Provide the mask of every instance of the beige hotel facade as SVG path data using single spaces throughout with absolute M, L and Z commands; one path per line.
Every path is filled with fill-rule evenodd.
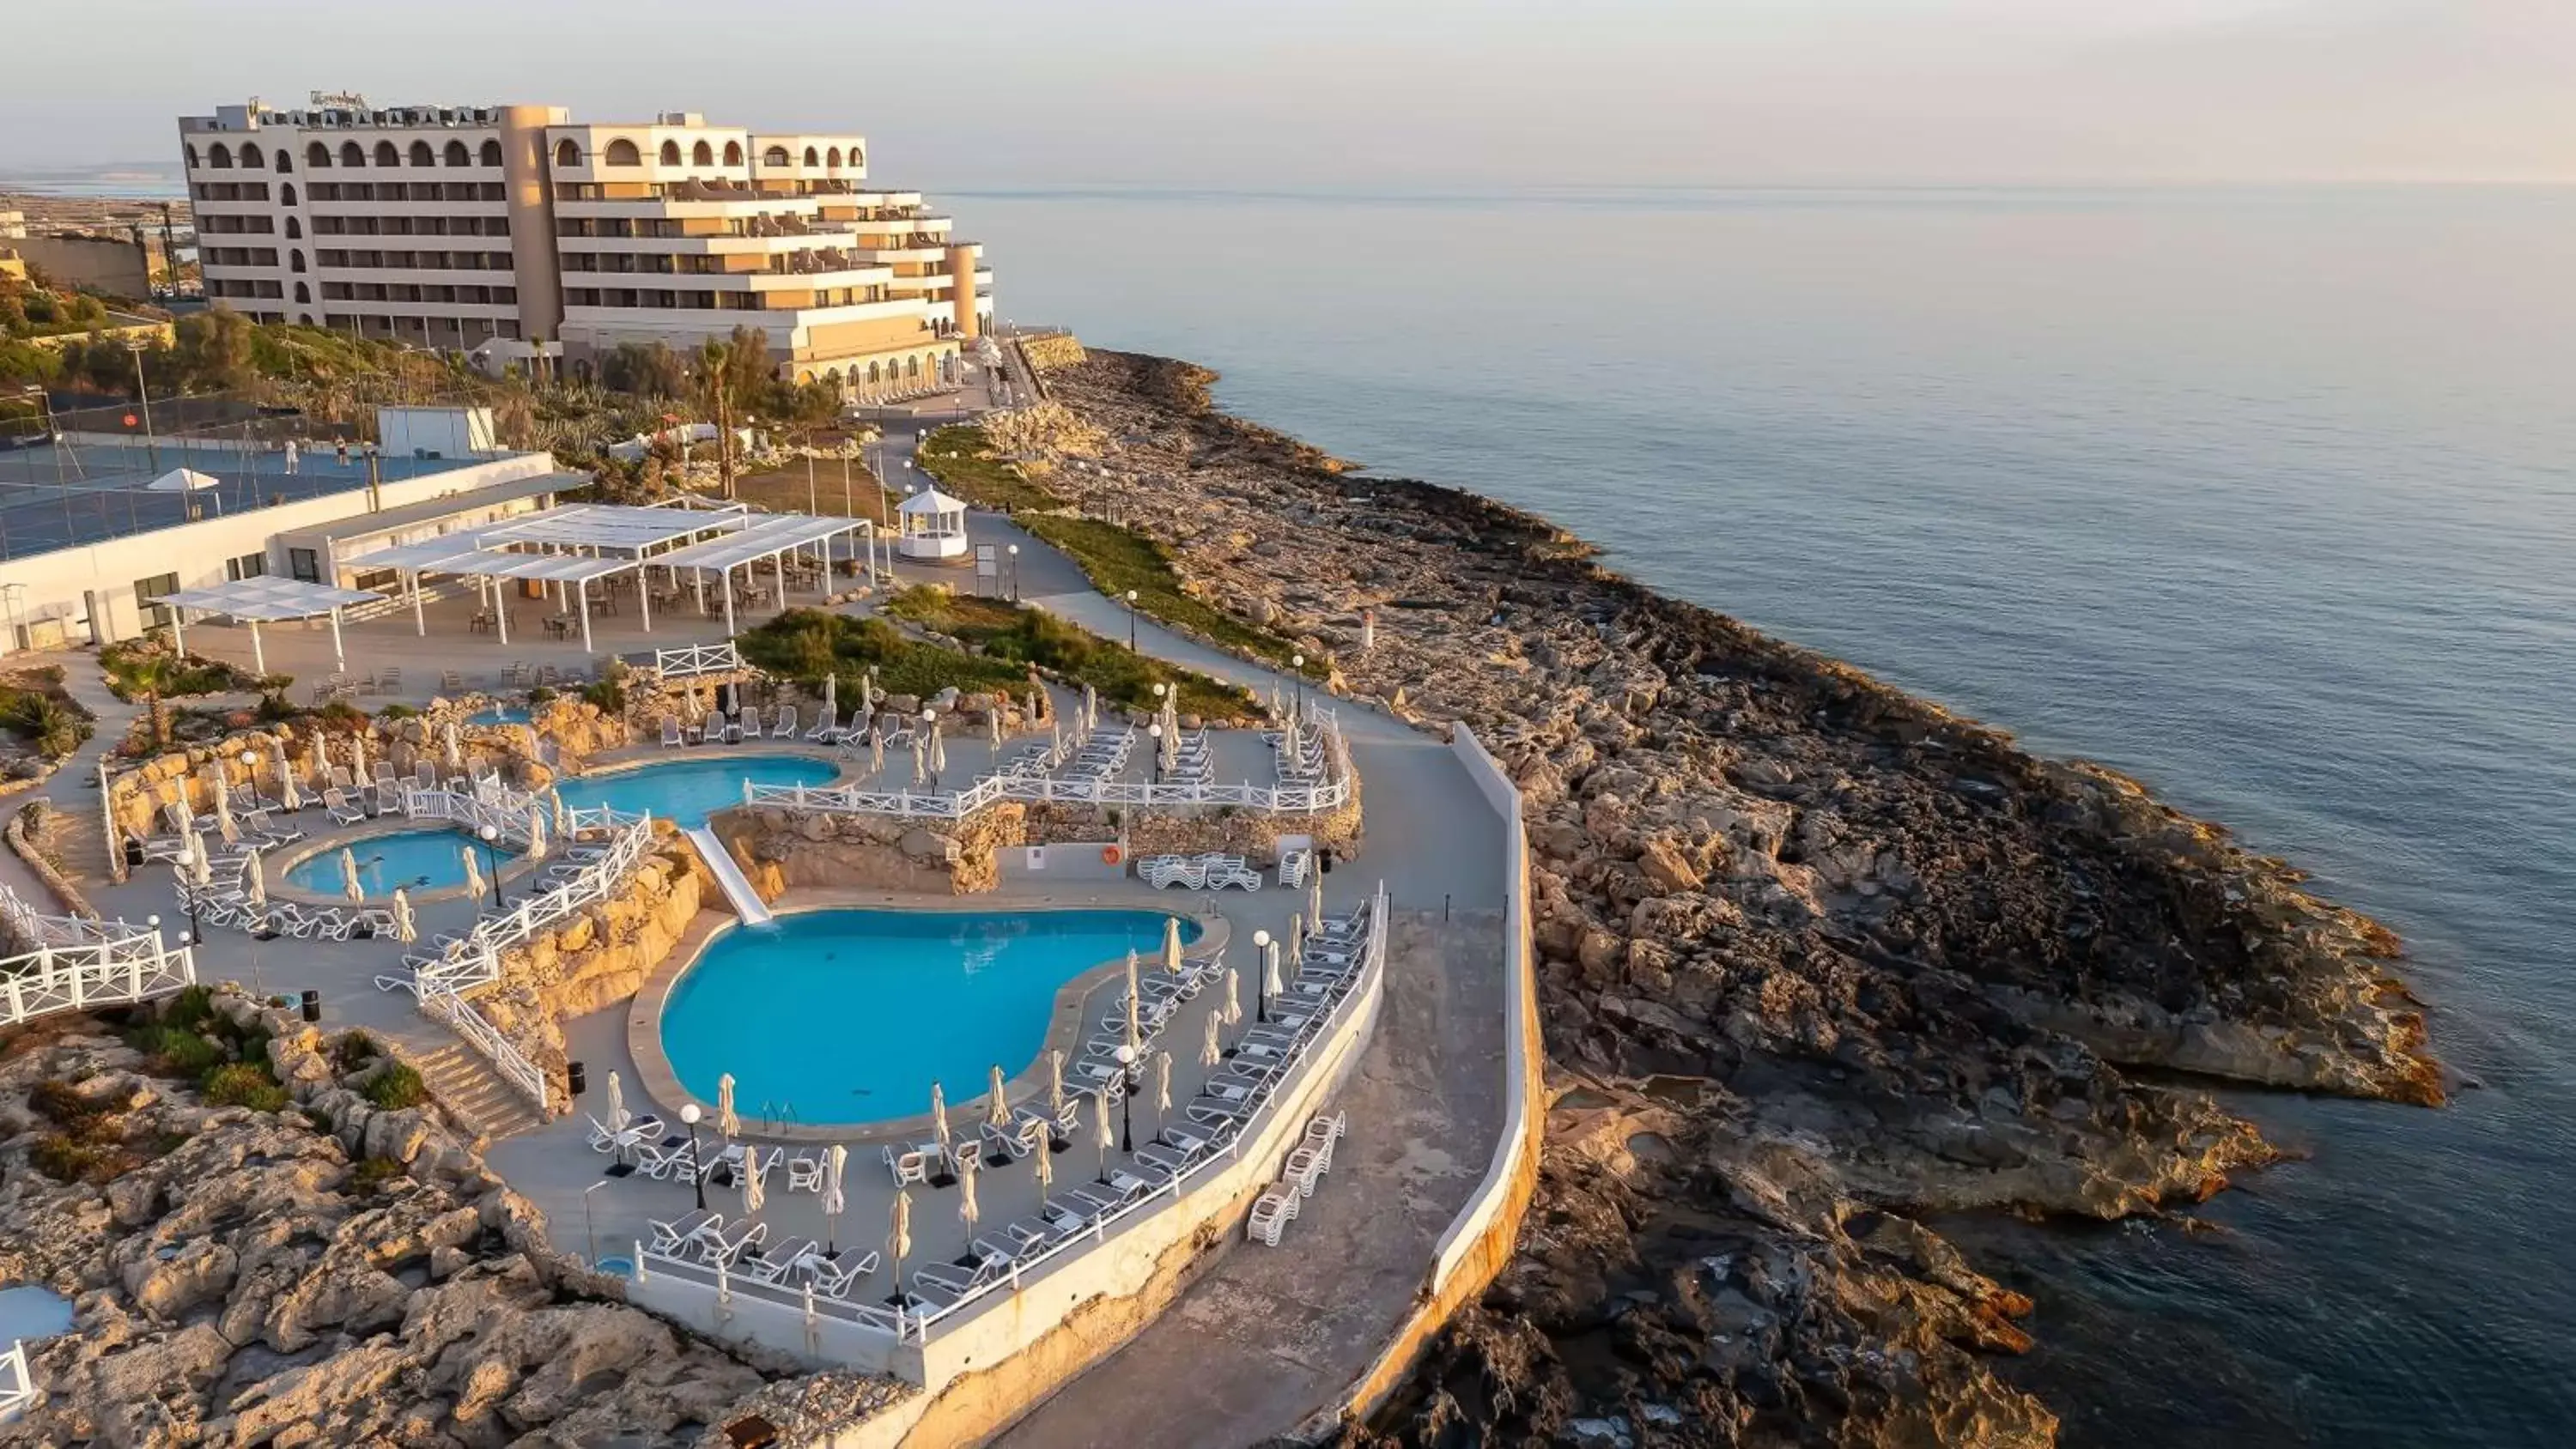
M 760 134 L 679 111 L 636 124 L 578 124 L 557 106 L 368 107 L 361 98 L 315 96 L 313 105 L 287 111 L 253 101 L 178 120 L 208 297 L 262 321 L 300 322 L 474 356 L 490 365 L 544 355 L 579 377 L 620 343 L 658 341 L 684 350 L 745 325 L 765 331 L 780 376 L 836 384 L 855 397 L 914 391 L 955 377 L 961 340 L 978 336 L 991 321 L 990 279 L 976 243 L 957 239 L 949 216 L 927 209 L 920 194 L 870 184 L 866 138 L 855 134 Z

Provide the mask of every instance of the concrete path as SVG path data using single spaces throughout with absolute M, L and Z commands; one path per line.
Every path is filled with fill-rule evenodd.
M 1254 1442 L 1289 1429 L 1336 1398 L 1377 1356 L 1405 1317 L 1426 1274 L 1433 1245 L 1480 1179 L 1500 1129 L 1504 1025 L 1498 989 L 1487 990 L 1500 950 L 1500 913 L 1442 923 L 1435 911 L 1397 917 L 1384 1011 L 1359 1076 L 1334 1103 L 1351 1121 L 1334 1166 L 1275 1250 L 1231 1238 L 1211 1267 L 1137 1339 L 1045 1402 L 996 1441 L 1013 1449 L 1080 1449 L 1111 1442 L 1129 1449 L 1193 1449 Z
M 103 808 L 97 783 L 99 761 L 123 742 L 134 720 L 143 713 L 142 706 L 119 701 L 108 688 L 93 653 L 60 650 L 51 654 L 22 656 L 15 663 L 61 666 L 66 692 L 95 717 L 93 734 L 62 767 L 31 790 L 0 797 L 0 809 L 14 813 L 31 800 L 43 799 L 69 818 L 59 840 L 75 880 L 105 871 Z M 16 853 L 0 847 L 0 882 L 44 912 L 55 913 L 64 908 Z

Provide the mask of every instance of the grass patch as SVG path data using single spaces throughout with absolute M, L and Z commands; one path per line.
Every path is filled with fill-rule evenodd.
M 206 1074 L 200 1089 L 209 1105 L 244 1107 L 263 1112 L 284 1111 L 290 1103 L 289 1094 L 263 1063 L 239 1062 L 216 1067 Z
M 736 478 L 736 496 L 741 500 L 770 510 L 869 519 L 889 528 L 903 497 L 899 490 L 884 487 L 863 459 L 848 459 L 846 483 L 841 459 L 817 458 L 810 487 L 803 458 L 782 469 Z
M 1251 716 L 1244 693 L 1212 679 L 1132 651 L 1122 644 L 1096 636 L 1051 614 L 987 598 L 961 597 L 936 588 L 916 587 L 889 601 L 886 612 L 969 642 L 989 658 L 1042 667 L 1095 688 L 1105 702 L 1145 711 L 1155 707 L 1154 684 L 1167 684 L 1177 691 L 1179 711 L 1224 722 Z
M 145 1056 L 147 1069 L 160 1076 L 194 1079 L 227 1060 L 225 1049 L 192 1029 L 161 1022 L 135 1027 L 124 1034 L 128 1045 Z
M 361 1094 L 373 1105 L 381 1109 L 396 1110 L 420 1106 L 428 1097 L 424 1081 L 416 1070 L 406 1064 L 392 1063 L 370 1078 L 361 1089 Z
M 837 676 L 840 698 L 854 704 L 861 677 L 873 666 L 880 691 L 927 698 L 950 686 L 969 693 L 1015 690 L 1025 683 L 1025 670 L 1008 662 L 980 657 L 909 638 L 881 619 L 852 617 L 810 609 L 796 609 L 739 636 L 737 641 L 746 662 L 818 690 L 827 675 Z
M 1241 620 L 1184 591 L 1168 550 L 1156 541 L 1130 529 L 1092 519 L 1040 515 L 1018 520 L 1029 532 L 1072 558 L 1097 589 L 1122 603 L 1130 590 L 1139 595 L 1135 606 L 1148 617 L 1187 628 L 1216 641 L 1285 666 L 1298 649 L 1293 642 Z M 1314 678 L 1325 678 L 1330 664 L 1318 655 L 1309 655 L 1303 672 Z
M 1058 509 L 1067 502 L 1026 477 L 1014 463 L 983 456 L 993 445 L 983 429 L 972 425 L 952 425 L 935 430 L 923 439 L 915 455 L 919 464 L 944 490 L 978 507 L 1011 512 L 1033 509 Z

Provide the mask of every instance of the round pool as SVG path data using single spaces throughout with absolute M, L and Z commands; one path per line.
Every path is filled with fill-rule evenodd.
M 828 785 L 840 774 L 837 764 L 811 756 L 711 754 L 701 757 L 578 776 L 558 783 L 557 791 L 568 808 L 588 808 L 606 805 L 623 812 L 647 810 L 686 829 L 701 825 L 713 811 L 741 804 L 744 780 L 765 785 Z
M 467 717 L 465 722 L 472 725 L 527 724 L 533 717 L 528 707 L 496 704 L 487 707 Z
M 672 989 L 660 1020 L 663 1050 L 683 1088 L 702 1101 L 716 1101 L 719 1076 L 732 1072 L 741 1116 L 782 1116 L 800 1124 L 860 1124 L 926 1113 L 931 1083 L 942 1083 L 952 1104 L 979 1098 L 996 1063 L 1010 1076 L 1027 1069 L 1043 1050 L 1058 990 L 1079 974 L 1136 951 L 1151 960 L 1162 950 L 1168 915 L 1149 911 L 929 912 L 837 909 L 786 915 L 770 928 L 733 930 L 717 938 Z M 1200 935 L 1196 922 L 1181 921 L 1184 942 Z
M 384 896 L 399 886 L 415 892 L 461 888 L 465 883 L 462 849 L 470 842 L 462 832 L 443 828 L 409 830 L 361 838 L 347 845 L 358 866 L 360 882 L 370 897 Z M 288 866 L 282 877 L 285 886 L 316 895 L 339 895 L 345 890 L 339 849 L 324 849 Z M 498 859 L 507 864 L 506 852 Z

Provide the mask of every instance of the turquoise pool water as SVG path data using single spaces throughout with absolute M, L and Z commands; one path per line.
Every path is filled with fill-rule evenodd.
M 495 705 L 486 708 L 468 717 L 467 723 L 480 725 L 523 724 L 531 720 L 531 711 L 523 706 Z
M 829 761 L 810 757 L 766 756 L 711 755 L 574 778 L 559 784 L 558 791 L 568 808 L 587 808 L 606 805 L 621 811 L 645 810 L 687 828 L 703 824 L 710 813 L 740 803 L 745 779 L 765 785 L 828 785 L 839 775 L 838 767 Z
M 735 1075 L 738 1110 L 747 1120 L 766 1111 L 802 1122 L 858 1124 L 923 1113 L 934 1080 L 971 1116 L 995 1063 L 1016 1076 L 1042 1051 L 1057 989 L 1074 976 L 1134 949 L 1150 957 L 1161 950 L 1167 916 L 1146 910 L 1011 913 L 832 910 L 783 916 L 772 928 L 734 930 L 720 937 L 674 988 L 661 1020 L 664 1050 L 684 1087 L 712 1103 L 722 1073 Z M 1182 922 L 1184 941 L 1197 938 L 1196 924 Z
M 461 851 L 469 839 L 459 831 L 436 828 L 398 832 L 359 840 L 349 847 L 358 865 L 361 882 L 370 897 L 385 896 L 398 886 L 417 891 L 461 887 L 465 882 Z M 293 864 L 284 872 L 283 883 L 298 890 L 325 895 L 338 895 L 344 888 L 339 850 L 326 850 Z M 505 865 L 509 857 L 506 851 L 499 858 Z

